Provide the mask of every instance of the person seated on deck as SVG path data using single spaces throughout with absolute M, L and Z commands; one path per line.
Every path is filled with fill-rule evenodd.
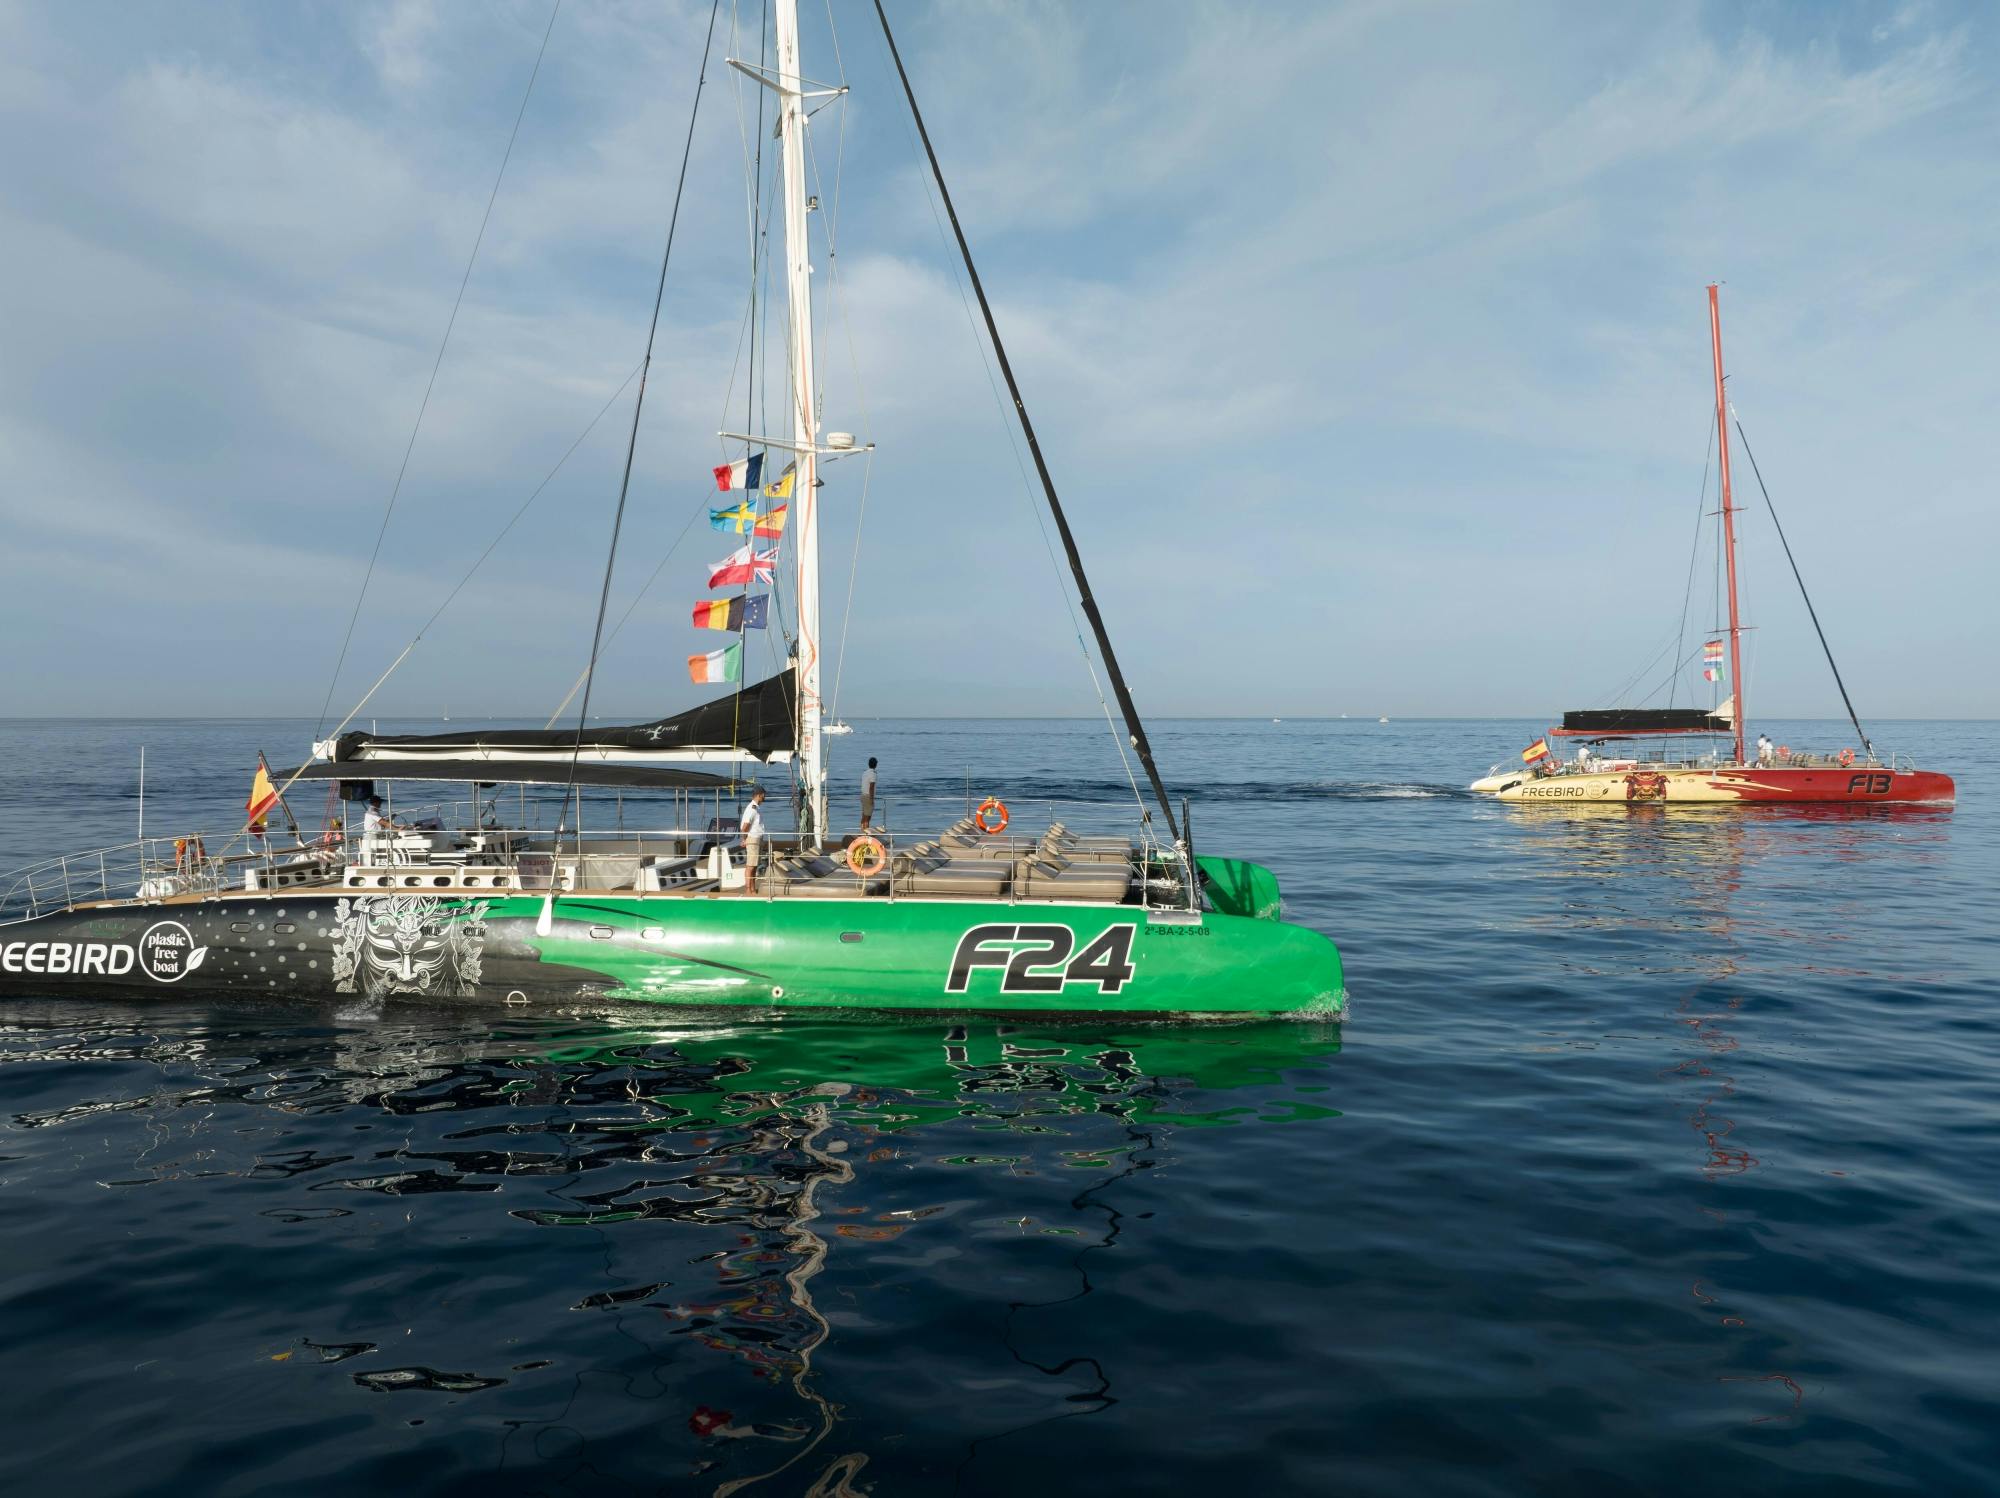
M 363 828 L 364 834 L 376 834 L 400 830 L 399 824 L 395 823 L 384 810 L 382 798 L 378 795 L 369 797 L 364 815 Z
M 758 864 L 764 835 L 764 826 L 761 807 L 766 792 L 761 787 L 754 789 L 742 812 L 739 826 L 744 845 L 745 861 L 745 894 L 755 895 Z

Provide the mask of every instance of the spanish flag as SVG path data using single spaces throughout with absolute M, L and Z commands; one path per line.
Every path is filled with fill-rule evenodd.
M 693 606 L 692 621 L 696 628 L 735 632 L 746 629 L 766 629 L 768 595 L 752 595 L 723 600 L 700 600 Z
M 756 517 L 753 532 L 754 537 L 766 539 L 778 539 L 782 537 L 788 517 L 788 504 L 780 504 L 767 513 Z
M 777 499 L 789 499 L 792 495 L 796 472 L 796 462 L 788 463 L 779 478 L 771 484 L 764 486 L 762 493 L 767 497 Z
M 246 806 L 249 829 L 256 832 L 265 830 L 268 812 L 279 800 L 278 792 L 273 785 L 266 766 L 261 757 Z
M 1538 739 L 1521 753 L 1524 763 L 1533 763 L 1547 756 L 1550 752 L 1546 737 Z

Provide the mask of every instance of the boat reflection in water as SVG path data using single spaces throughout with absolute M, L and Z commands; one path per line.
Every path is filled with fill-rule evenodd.
M 14 1025 L 0 1060 L 51 1063 L 71 1073 L 61 1107 L 12 1117 L 54 1171 L 84 1143 L 110 1163 L 95 1198 L 51 1227 L 50 1259 L 132 1239 L 130 1213 L 174 1207 L 158 1226 L 204 1266 L 190 1302 L 233 1305 L 229 1318 L 192 1318 L 170 1335 L 176 1361 L 241 1365 L 248 1318 L 264 1365 L 315 1383 L 211 1388 L 282 1442 L 288 1422 L 369 1419 L 361 1448 L 434 1409 L 352 1397 L 421 1391 L 460 1405 L 459 1438 L 487 1431 L 492 1444 L 464 1458 L 522 1481 L 552 1479 L 552 1462 L 599 1474 L 693 1476 L 697 1490 L 728 1493 L 784 1471 L 773 1491 L 857 1492 L 914 1454 L 909 1380 L 972 1378 L 991 1391 L 950 1423 L 973 1446 L 1111 1407 L 1119 1369 L 1066 1345 L 1089 1324 L 1050 1310 L 1092 1294 L 1093 1253 L 1167 1228 L 1132 1201 L 1136 1174 L 1170 1162 L 1181 1129 L 1294 1125 L 1338 1116 L 1325 1097 L 1338 1026 L 1269 1024 L 1217 1029 L 847 1023 L 662 1030 L 595 1018 L 494 1024 L 446 1012 L 289 1025 L 260 1016 L 78 1010 L 73 1000 Z M 73 1360 L 53 1346 L 20 1350 L 57 1371 Z M 1066 1344 L 1061 1359 L 1031 1356 L 1051 1334 Z

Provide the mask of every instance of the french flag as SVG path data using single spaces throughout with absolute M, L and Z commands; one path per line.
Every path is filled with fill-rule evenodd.
M 719 490 L 724 492 L 748 490 L 760 488 L 763 454 L 759 453 L 740 460 L 718 466 L 712 470 Z

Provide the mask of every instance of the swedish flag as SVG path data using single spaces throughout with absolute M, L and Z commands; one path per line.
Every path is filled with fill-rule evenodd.
M 711 527 L 719 531 L 732 532 L 739 535 L 750 533 L 758 522 L 758 512 L 749 499 L 745 498 L 734 507 L 710 510 Z

